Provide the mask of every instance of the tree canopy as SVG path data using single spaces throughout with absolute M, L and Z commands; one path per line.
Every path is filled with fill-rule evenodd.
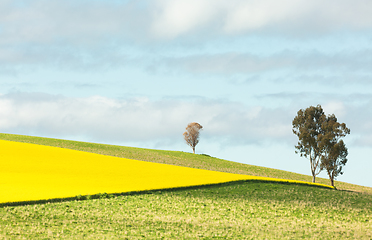
M 183 134 L 185 140 L 188 145 L 192 148 L 193 152 L 194 154 L 196 145 L 199 143 L 199 133 L 202 128 L 204 128 L 198 123 L 194 122 L 187 124 L 186 130 Z
M 313 177 L 313 182 L 315 182 L 315 178 L 320 172 L 320 158 L 321 152 L 318 140 L 318 138 L 321 134 L 321 124 L 325 119 L 325 115 L 323 110 L 319 104 L 318 106 L 314 107 L 312 106 L 306 109 L 307 110 L 302 109 L 297 112 L 297 115 L 294 119 L 292 123 L 293 127 L 293 133 L 298 136 L 299 140 L 296 149 L 296 153 L 299 153 L 301 157 L 309 158 L 310 161 L 311 173 Z
M 345 135 L 350 134 L 350 129 L 347 128 L 345 123 L 338 123 L 336 118 L 333 114 L 328 116 L 326 121 L 323 123 L 322 128 L 324 129 L 324 133 L 320 141 L 320 147 L 322 151 L 320 170 L 326 170 L 330 180 L 333 187 L 334 185 L 334 179 L 338 176 L 343 174 L 342 167 L 346 164 L 347 160 L 348 151 L 344 142 L 341 138 L 347 136 Z
M 339 123 L 335 115 L 333 114 L 326 116 L 320 104 L 315 107 L 311 106 L 306 109 L 302 109 L 297 112 L 297 115 L 292 122 L 293 128 L 293 133 L 298 136 L 299 141 L 295 147 L 296 149 L 296 153 L 299 153 L 301 157 L 309 158 L 310 162 L 311 171 L 313 178 L 312 182 L 315 182 L 315 178 L 322 170 L 326 170 L 331 182 L 332 186 L 334 186 L 334 179 L 340 174 L 342 174 L 342 166 L 346 164 L 348 152 L 344 142 L 340 139 L 350 133 L 350 129 L 347 128 L 345 123 Z

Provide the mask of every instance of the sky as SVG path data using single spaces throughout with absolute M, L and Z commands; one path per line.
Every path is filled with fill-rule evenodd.
M 182 135 L 188 123 L 197 122 L 203 126 L 196 152 L 228 160 L 311 175 L 309 160 L 294 153 L 298 138 L 292 132 L 292 121 L 298 110 L 321 104 L 326 114 L 334 114 L 351 129 L 351 134 L 344 138 L 349 154 L 343 173 L 337 180 L 372 187 L 372 2 L 368 0 L 351 1 L 341 0 L 282 0 L 230 0 L 53 0 L 0 0 L 0 132 L 148 148 L 192 152 Z M 319 176 L 329 178 L 323 171 Z

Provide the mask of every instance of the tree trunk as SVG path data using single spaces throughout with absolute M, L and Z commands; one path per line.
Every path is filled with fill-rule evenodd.
M 329 171 L 328 169 L 327 171 L 331 184 L 331 186 L 335 188 L 336 189 L 334 185 L 334 173 Z
M 193 149 L 193 153 L 195 154 L 195 147 L 191 148 Z
M 312 182 L 315 183 L 315 174 L 313 174 Z

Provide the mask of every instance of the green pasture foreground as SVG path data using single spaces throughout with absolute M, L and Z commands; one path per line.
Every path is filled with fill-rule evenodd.
M 301 185 L 293 185 L 269 183 L 245 182 L 183 190 L 159 191 L 149 194 L 122 196 L 110 198 L 21 206 L 13 207 L 9 206 L 0 208 L 0 239 L 303 239 L 372 239 L 372 195 L 345 191 L 338 191 Z

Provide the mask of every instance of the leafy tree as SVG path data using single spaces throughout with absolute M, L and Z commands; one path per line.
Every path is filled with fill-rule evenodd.
M 347 160 L 348 151 L 345 144 L 341 138 L 347 136 L 345 135 L 350 134 L 350 129 L 347 128 L 345 123 L 338 123 L 335 115 L 331 115 L 327 117 L 327 121 L 323 123 L 322 127 L 325 133 L 322 136 L 320 140 L 320 145 L 323 150 L 321 158 L 321 170 L 325 169 L 326 170 L 332 185 L 334 188 L 334 181 L 336 177 L 343 174 L 342 167 L 346 164 Z
M 195 154 L 195 148 L 196 146 L 199 142 L 199 131 L 203 128 L 199 123 L 193 122 L 191 124 L 190 122 L 186 128 L 186 130 L 183 134 L 184 138 L 186 142 L 192 149 L 194 154 Z
M 334 114 L 326 116 L 321 106 L 317 105 L 316 107 L 311 106 L 304 110 L 303 109 L 299 110 L 292 123 L 293 127 L 293 133 L 297 135 L 299 139 L 296 149 L 296 153 L 300 153 L 302 157 L 308 157 L 310 161 L 311 171 L 313 177 L 312 181 L 315 182 L 315 176 L 319 174 L 321 170 L 326 170 L 331 182 L 331 185 L 334 186 L 334 180 L 338 175 L 343 174 L 342 167 L 346 164 L 348 152 L 344 142 L 340 139 L 350 133 L 350 129 L 347 128 L 345 123 L 338 123 Z
M 321 106 L 317 105 L 316 107 L 312 106 L 306 109 L 307 110 L 302 109 L 297 112 L 297 115 L 292 122 L 293 128 L 292 130 L 294 134 L 298 136 L 299 140 L 297 145 L 295 146 L 296 150 L 296 153 L 299 153 L 301 157 L 309 158 L 310 161 L 311 173 L 313 177 L 312 182 L 315 182 L 315 177 L 319 174 L 321 170 L 320 165 L 321 150 L 319 145 L 318 138 L 322 133 L 321 124 L 327 119 Z

